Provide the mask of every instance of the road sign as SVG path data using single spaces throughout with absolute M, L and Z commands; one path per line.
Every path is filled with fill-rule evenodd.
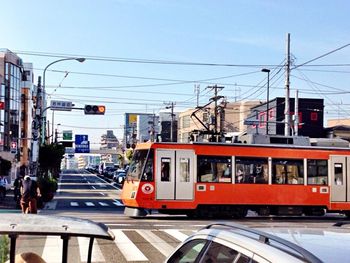
M 63 140 L 72 140 L 73 134 L 72 130 L 63 130 Z
M 50 105 L 51 110 L 66 111 L 71 111 L 73 106 L 73 105 L 71 101 L 63 101 L 51 100 Z
M 90 142 L 88 140 L 88 135 L 75 135 L 75 153 L 89 153 L 90 151 Z
M 12 141 L 11 144 L 11 153 L 17 153 L 17 142 L 16 141 Z
M 65 153 L 68 154 L 73 154 L 74 156 L 75 150 L 73 147 L 65 147 Z

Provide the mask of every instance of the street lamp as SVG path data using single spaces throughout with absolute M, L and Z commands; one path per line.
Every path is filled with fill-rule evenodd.
M 267 136 L 269 132 L 268 128 L 269 120 L 269 86 L 270 74 L 270 70 L 265 68 L 260 71 L 267 73 L 267 105 L 266 103 L 267 107 L 266 114 L 267 112 L 266 121 L 266 134 Z
M 55 143 L 59 142 L 58 141 L 58 129 L 61 124 L 60 123 L 55 126 L 57 126 L 55 130 Z
M 52 65 L 59 62 L 69 60 L 75 60 L 81 63 L 85 61 L 87 59 L 83 58 L 80 58 L 72 57 L 70 58 L 65 58 L 57 60 L 52 62 L 46 66 L 43 72 L 43 98 L 45 98 L 45 89 L 46 87 L 45 82 L 46 70 Z M 43 120 L 44 116 L 41 116 L 42 124 L 42 132 L 41 130 L 42 135 L 42 139 L 41 144 L 44 144 L 45 140 L 45 130 L 46 124 L 45 126 L 45 121 Z

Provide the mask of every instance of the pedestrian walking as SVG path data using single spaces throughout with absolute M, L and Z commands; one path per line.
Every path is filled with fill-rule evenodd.
M 23 179 L 23 175 L 22 177 L 21 175 L 17 177 L 13 183 L 13 188 L 14 186 L 13 192 L 14 198 L 16 202 L 16 204 L 19 204 L 21 199 L 21 188 Z
M 23 182 L 22 180 L 21 191 L 21 204 L 22 212 L 25 213 L 29 213 L 36 214 L 37 212 L 37 200 L 38 196 L 41 196 L 39 187 L 38 186 L 36 181 L 32 180 L 31 179 L 29 175 L 25 175 Z
M 0 198 L 3 199 L 6 197 L 6 187 L 8 183 L 8 182 L 5 176 L 1 175 L 0 178 Z

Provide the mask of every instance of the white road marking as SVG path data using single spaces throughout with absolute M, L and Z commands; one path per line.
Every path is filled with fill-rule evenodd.
M 73 207 L 79 206 L 78 202 L 70 202 L 70 206 L 75 206 Z
M 95 206 L 95 204 L 91 202 L 85 202 L 86 206 Z
M 103 196 L 107 195 L 101 192 L 98 193 L 101 194 Z
M 167 229 L 163 231 L 165 232 L 172 236 L 178 240 L 182 242 L 183 242 L 188 236 L 182 233 L 178 230 L 172 229 Z
M 96 189 L 96 187 L 92 186 L 90 186 L 94 189 Z
M 123 232 L 124 231 L 120 230 L 112 229 L 113 234 L 115 235 L 115 239 L 114 241 L 117 246 L 120 250 L 120 251 L 123 255 L 125 257 L 126 261 L 148 261 L 148 259 L 137 247 Z
M 118 223 L 108 223 L 105 225 L 110 226 L 131 226 L 132 224 Z
M 117 200 L 114 200 L 116 201 L 112 203 L 115 204 L 117 206 L 124 206 L 124 204 Z
M 63 247 L 62 243 L 62 239 L 58 236 L 47 236 L 46 239 L 44 249 L 42 254 L 42 258 L 47 262 L 56 263 L 60 263 L 62 258 L 62 247 Z
M 83 262 L 87 262 L 88 252 L 89 244 L 89 240 L 91 239 L 84 237 L 78 237 L 79 248 L 81 260 Z M 105 262 L 105 259 L 97 242 L 95 238 L 93 245 L 92 255 L 91 258 L 91 262 Z
M 153 246 L 166 257 L 168 257 L 174 250 L 174 248 L 168 244 L 162 239 L 160 238 L 156 235 L 150 230 L 136 230 L 137 234 L 138 233 Z
M 109 204 L 103 202 L 99 202 L 100 205 L 103 206 L 109 206 Z

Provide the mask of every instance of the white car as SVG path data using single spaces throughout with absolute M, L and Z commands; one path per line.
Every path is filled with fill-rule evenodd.
M 295 263 L 308 262 L 312 263 L 329 262 L 348 262 L 350 254 L 350 229 L 341 227 L 321 228 L 281 228 L 277 227 L 264 229 L 264 230 L 249 228 L 241 225 L 217 223 L 209 225 L 195 234 L 186 239 L 166 261 L 168 263 L 188 262 L 229 263 L 237 262 L 242 263 L 263 263 L 272 262 Z

